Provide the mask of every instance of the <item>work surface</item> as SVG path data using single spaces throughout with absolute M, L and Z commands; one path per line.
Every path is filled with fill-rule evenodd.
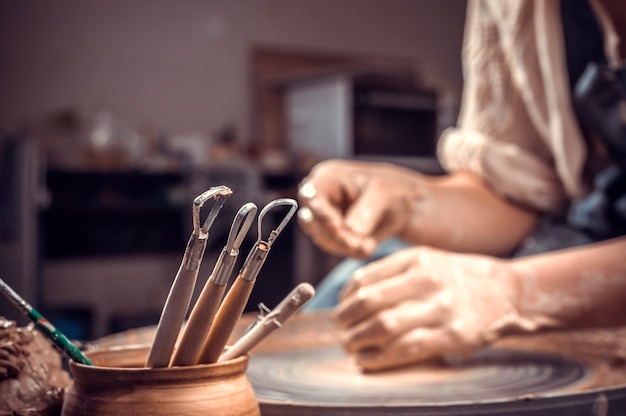
M 445 360 L 391 371 L 369 374 L 362 374 L 339 346 L 337 332 L 329 313 L 299 314 L 259 344 L 251 354 L 248 373 L 264 415 L 351 414 L 418 414 L 428 415 L 445 414 L 521 414 L 546 415 L 551 414 L 586 415 L 606 401 L 607 408 L 624 410 L 626 401 L 626 329 L 576 332 L 555 332 L 505 338 L 469 357 L 449 357 Z M 96 342 L 101 346 L 150 342 L 155 328 L 140 328 L 104 338 Z M 234 334 L 233 341 L 254 319 L 254 315 L 243 316 Z M 620 414 L 604 412 L 597 415 Z

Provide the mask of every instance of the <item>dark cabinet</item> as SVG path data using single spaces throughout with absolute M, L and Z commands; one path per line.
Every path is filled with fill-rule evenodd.
M 45 183 L 51 195 L 51 204 L 42 214 L 43 257 L 49 259 L 75 257 L 116 256 L 177 252 L 181 252 L 186 242 L 185 233 L 186 206 L 176 201 L 176 190 L 184 185 L 184 176 L 176 173 L 109 172 L 87 172 L 48 170 Z

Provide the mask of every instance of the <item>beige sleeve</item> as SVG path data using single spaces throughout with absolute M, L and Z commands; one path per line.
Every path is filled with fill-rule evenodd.
M 497 193 L 521 205 L 547 213 L 562 212 L 567 200 L 563 186 L 554 166 L 552 153 L 539 132 L 543 127 L 537 125 L 533 112 L 541 111 L 540 105 L 528 111 L 524 95 L 513 78 L 510 59 L 505 48 L 516 48 L 516 42 L 525 42 L 525 46 L 533 43 L 535 34 L 532 28 L 532 1 L 494 2 L 476 0 L 469 2 L 463 51 L 464 89 L 458 127 L 446 130 L 441 136 L 438 146 L 438 156 L 444 168 L 449 171 L 464 170 L 480 177 Z M 538 74 L 530 73 L 530 78 L 541 78 Z M 524 58 L 532 64 L 532 55 Z M 529 65 L 529 72 L 535 66 Z

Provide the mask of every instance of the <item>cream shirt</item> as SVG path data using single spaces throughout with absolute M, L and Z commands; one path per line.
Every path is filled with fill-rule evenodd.
M 572 107 L 568 79 L 559 1 L 553 0 L 470 0 L 468 5 L 463 52 L 464 92 L 458 127 L 449 129 L 443 133 L 438 145 L 438 156 L 446 171 L 465 170 L 477 175 L 498 193 L 522 205 L 553 214 L 563 212 L 570 200 L 583 196 L 586 191 L 582 175 L 587 153 L 587 146 Z M 617 38 L 610 21 L 598 3 L 591 2 L 605 34 L 605 51 L 611 62 L 617 58 Z

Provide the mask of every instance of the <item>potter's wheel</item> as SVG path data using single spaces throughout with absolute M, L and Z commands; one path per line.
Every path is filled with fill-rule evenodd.
M 626 384 L 606 387 L 610 383 L 626 383 L 626 374 L 621 367 L 608 371 L 606 365 L 612 358 L 605 352 L 620 350 L 623 332 L 611 333 L 600 339 L 593 333 L 531 337 L 515 338 L 479 351 L 470 357 L 450 357 L 445 364 L 437 363 L 363 375 L 339 346 L 338 332 L 328 313 L 315 313 L 296 316 L 255 348 L 250 357 L 248 376 L 254 388 L 264 416 L 361 415 L 427 415 L 588 416 L 626 416 Z M 570 354 L 562 354 L 566 345 L 575 345 Z M 603 355 L 601 359 L 595 360 L 594 354 Z
M 340 347 L 330 347 L 257 354 L 252 357 L 248 370 L 248 376 L 259 399 L 266 402 L 286 400 L 293 402 L 327 404 L 343 406 L 358 404 L 365 406 L 373 405 L 450 403 L 466 401 L 502 400 L 523 395 L 560 391 L 574 388 L 589 380 L 592 370 L 578 362 L 548 355 L 520 351 L 485 349 L 468 358 L 458 358 L 452 363 L 415 366 L 398 370 L 369 374 L 362 374 Z

